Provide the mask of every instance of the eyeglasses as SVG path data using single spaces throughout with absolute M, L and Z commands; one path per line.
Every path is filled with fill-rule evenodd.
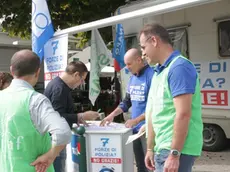
M 142 50 L 144 50 L 146 46 L 145 46 L 147 41 L 153 37 L 151 36 L 150 36 L 144 41 L 145 43 L 144 42 L 145 45 L 144 46 L 139 44 Z
M 81 84 L 85 84 L 85 80 L 84 79 L 82 76 L 80 76 Z
M 151 38 L 153 37 L 151 36 L 149 36 L 145 41 L 145 43 Z

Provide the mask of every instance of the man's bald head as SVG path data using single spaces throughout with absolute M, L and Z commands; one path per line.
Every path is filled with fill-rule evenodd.
M 133 74 L 135 74 L 139 73 L 139 72 L 144 65 L 144 62 L 142 58 L 141 59 L 141 54 L 139 50 L 134 48 L 133 48 L 129 50 L 128 50 L 125 55 L 124 57 L 124 61 L 128 70 Z
M 125 55 L 124 58 L 125 59 L 130 60 L 134 60 L 138 58 L 139 57 L 141 57 L 141 54 L 139 50 L 135 48 L 131 48 L 133 49 L 128 50 Z
M 13 55 L 11 59 L 11 70 L 14 76 L 19 77 L 21 77 L 34 74 L 39 70 L 40 66 L 40 60 L 38 56 L 33 52 L 30 50 L 20 50 Z

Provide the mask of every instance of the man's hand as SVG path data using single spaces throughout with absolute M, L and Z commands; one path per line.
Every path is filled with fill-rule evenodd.
M 145 166 L 150 170 L 155 170 L 154 155 L 153 151 L 148 150 L 145 157 Z
M 84 126 L 88 126 L 88 124 L 83 118 L 84 113 L 79 113 L 78 116 L 78 121 L 77 125 L 80 126 L 80 124 L 83 124 Z
M 94 111 L 87 111 L 83 113 L 83 120 L 95 120 L 100 117 L 99 113 Z
M 126 121 L 125 126 L 125 127 L 129 128 L 133 128 L 132 127 L 137 125 L 139 123 L 134 119 L 130 119 Z
M 31 163 L 32 166 L 36 166 L 35 167 L 36 172 L 46 172 L 46 171 L 53 162 L 55 159 L 57 157 L 51 154 L 53 153 L 49 152 L 45 153 L 47 154 L 42 155 L 35 160 L 35 161 Z
M 114 118 L 112 114 L 110 114 L 102 120 L 100 124 L 100 126 L 105 126 L 106 124 L 109 125 L 112 121 L 113 123 Z
M 86 125 L 84 126 L 88 126 L 87 122 L 85 121 L 88 120 L 94 120 L 98 118 L 100 117 L 98 116 L 100 116 L 98 112 L 92 111 L 87 111 L 83 113 L 79 113 L 78 116 L 78 125 L 81 124 Z
M 60 146 L 55 146 L 51 148 L 48 152 L 38 157 L 35 161 L 30 164 L 30 165 L 35 166 L 35 168 L 36 172 L 46 172 L 46 171 L 54 161 L 57 156 L 58 156 L 61 151 L 62 150 L 64 149 L 66 145 L 58 145 Z
M 171 155 L 169 155 L 169 156 L 165 162 L 164 168 L 164 172 L 178 172 L 179 166 L 179 156 L 177 157 L 175 157 Z

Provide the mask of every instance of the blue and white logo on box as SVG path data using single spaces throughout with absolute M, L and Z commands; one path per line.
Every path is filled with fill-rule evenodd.
M 109 142 L 109 138 L 101 138 L 101 139 L 103 145 L 101 146 L 105 147 L 106 147 L 106 146 Z
M 103 166 L 101 170 L 98 172 L 115 172 L 115 169 L 113 167 L 109 168 L 105 166 Z

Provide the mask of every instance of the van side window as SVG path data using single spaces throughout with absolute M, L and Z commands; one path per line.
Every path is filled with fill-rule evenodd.
M 169 29 L 168 31 L 171 38 L 172 43 L 175 50 L 179 50 L 182 54 L 184 56 L 187 58 L 189 58 L 188 42 L 188 38 L 187 29 L 185 28 L 181 28 L 179 29 L 175 29 L 171 30 Z
M 230 21 L 223 21 L 218 23 L 218 37 L 219 51 L 219 55 L 222 57 L 230 57 Z
M 126 45 L 126 49 L 129 50 L 131 48 L 135 48 L 140 49 L 139 45 L 138 44 L 137 36 L 135 35 L 131 35 L 133 36 L 129 36 L 125 37 Z

